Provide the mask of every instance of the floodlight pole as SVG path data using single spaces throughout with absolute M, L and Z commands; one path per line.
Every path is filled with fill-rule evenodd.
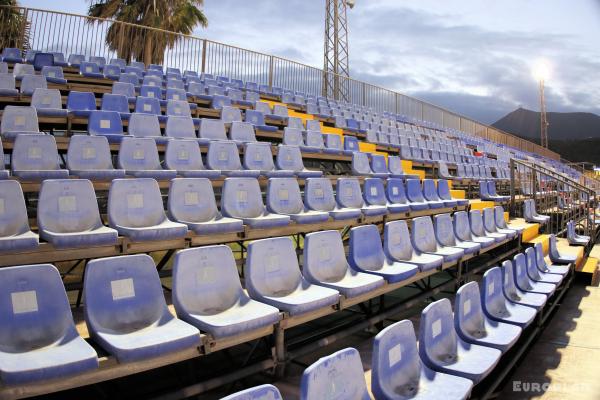
M 545 99 L 544 88 L 544 80 L 543 78 L 539 80 L 540 102 L 540 118 L 541 140 L 541 146 L 548 149 L 548 126 L 549 124 L 547 120 Z
M 323 96 L 345 101 L 349 101 L 349 81 L 345 78 L 349 77 L 348 37 L 347 18 L 347 7 L 354 7 L 354 1 L 346 0 L 326 0 L 325 27 L 324 43 Z

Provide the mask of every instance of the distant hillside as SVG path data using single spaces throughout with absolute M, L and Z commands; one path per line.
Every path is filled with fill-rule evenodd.
M 588 161 L 600 166 L 600 116 L 590 113 L 561 113 L 551 112 L 547 114 L 549 125 L 548 135 L 550 149 L 560 154 L 563 158 L 575 162 Z M 519 108 L 500 119 L 492 125 L 502 130 L 532 141 L 538 144 L 540 143 L 540 117 L 539 112 Z
M 592 113 L 565 113 L 549 112 L 547 115 L 549 126 L 548 132 L 549 140 L 562 140 L 596 138 L 600 138 L 600 116 Z M 531 138 L 539 140 L 540 134 L 540 119 L 539 112 L 519 108 L 505 116 L 493 124 L 493 126 L 505 131 L 512 133 L 527 139 Z

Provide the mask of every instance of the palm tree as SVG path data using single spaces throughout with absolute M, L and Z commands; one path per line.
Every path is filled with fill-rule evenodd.
M 11 47 L 19 47 L 25 49 L 28 44 L 28 33 L 29 23 L 21 12 L 23 10 L 15 7 L 19 6 L 16 0 L 0 0 L 0 48 Z
M 165 31 L 188 35 L 192 33 L 197 24 L 206 27 L 208 23 L 206 16 L 199 8 L 203 5 L 203 0 L 91 0 L 88 16 L 94 17 L 112 19 L 125 23 L 113 23 L 108 30 L 106 37 L 106 41 L 110 49 L 118 53 L 119 57 L 129 61 L 133 59 L 142 61 L 147 65 L 151 63 L 162 64 L 167 47 L 172 49 L 179 38 L 178 34 L 170 34 Z M 137 27 L 129 24 L 141 25 L 156 29 L 149 29 Z

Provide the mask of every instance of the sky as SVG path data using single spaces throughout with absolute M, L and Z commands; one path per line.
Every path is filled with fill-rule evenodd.
M 354 78 L 412 96 L 488 124 L 519 107 L 538 110 L 538 84 L 532 73 L 534 66 L 542 62 L 548 65 L 550 72 L 546 82 L 546 98 L 548 111 L 565 112 L 578 111 L 600 113 L 600 0 L 356 0 L 356 7 L 348 12 L 349 29 L 350 75 Z M 208 29 L 196 28 L 195 35 L 220 42 L 275 55 L 322 68 L 325 0 L 204 0 L 204 11 L 209 21 Z M 21 5 L 84 14 L 90 2 L 82 0 L 20 0 Z

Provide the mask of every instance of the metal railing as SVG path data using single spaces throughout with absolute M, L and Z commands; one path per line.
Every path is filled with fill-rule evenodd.
M 113 20 L 31 8 L 10 7 L 10 9 L 21 14 L 24 27 L 16 33 L 9 31 L 10 35 L 20 35 L 13 40 L 23 49 L 83 54 L 87 56 L 103 56 L 108 59 L 120 56 L 128 60 L 148 61 L 147 54 L 156 53 L 162 43 L 167 46 L 160 58 L 164 66 L 228 76 L 265 85 L 282 87 L 316 96 L 322 95 L 325 79 L 337 79 L 346 89 L 351 103 L 369 107 L 380 112 L 387 111 L 402 115 L 416 121 L 428 121 L 450 129 L 458 130 L 524 151 L 533 152 L 558 161 L 559 155 L 534 143 L 423 101 L 374 85 L 342 76 L 294 61 L 196 37 Z M 5 11 L 10 6 L 0 6 Z

